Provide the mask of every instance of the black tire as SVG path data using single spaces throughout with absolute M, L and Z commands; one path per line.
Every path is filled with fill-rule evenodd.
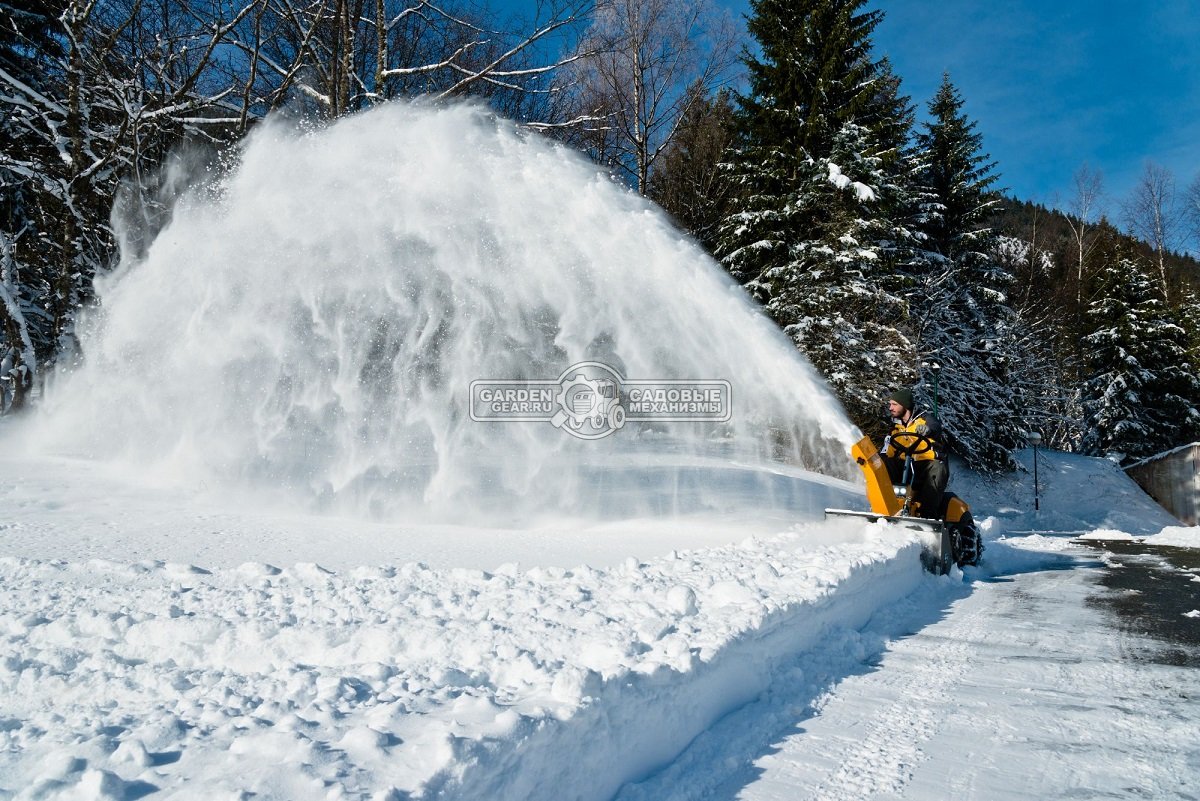
M 969 512 L 956 522 L 947 524 L 951 542 L 952 558 L 959 567 L 978 565 L 984 550 L 983 542 Z

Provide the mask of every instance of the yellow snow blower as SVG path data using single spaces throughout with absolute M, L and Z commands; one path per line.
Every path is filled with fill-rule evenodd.
M 910 442 L 906 447 L 894 441 L 892 447 L 905 457 L 904 481 L 898 486 L 893 483 L 883 458 L 870 439 L 865 436 L 851 448 L 851 454 L 864 473 L 870 512 L 826 508 L 826 517 L 844 516 L 863 518 L 873 521 L 884 520 L 922 532 L 925 543 L 921 559 L 926 569 L 936 574 L 945 574 L 953 563 L 960 567 L 978 564 L 984 548 L 966 503 L 951 492 L 944 492 L 938 510 L 922 510 L 912 491 L 913 457 L 924 453 L 933 448 L 933 442 L 928 437 L 905 432 L 904 439 Z

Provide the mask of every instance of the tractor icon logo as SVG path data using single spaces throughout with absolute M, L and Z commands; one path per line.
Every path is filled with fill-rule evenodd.
M 690 423 L 697 422 L 728 423 L 732 414 L 732 390 L 728 381 L 717 379 L 693 379 L 671 378 L 646 379 L 626 378 L 620 371 L 624 365 L 614 367 L 594 360 L 572 364 L 555 379 L 481 379 L 470 382 L 470 415 L 475 422 L 550 422 L 554 427 L 579 439 L 600 440 L 631 424 L 671 422 Z
M 550 421 L 557 427 L 563 428 L 573 435 L 587 439 L 597 439 L 612 433 L 625 425 L 627 414 L 621 402 L 618 376 L 607 366 L 596 363 L 583 363 L 574 366 L 561 376 L 556 401 L 559 409 Z

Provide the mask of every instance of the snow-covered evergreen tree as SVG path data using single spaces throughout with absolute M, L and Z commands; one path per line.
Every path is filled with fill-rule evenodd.
M 62 162 L 52 143 L 34 132 L 36 110 L 7 98 L 0 105 L 0 191 L 0 413 L 22 405 L 41 360 L 53 354 L 54 346 L 51 273 L 46 268 L 46 237 L 63 222 L 57 215 L 47 214 L 40 201 L 47 178 L 41 165 Z M 55 35 L 56 18 L 63 10 L 60 3 L 37 1 L 18 7 L 5 6 L 5 23 L 0 26 L 0 67 L 8 77 L 6 81 L 24 86 L 29 93 L 48 94 L 53 61 L 62 55 L 62 47 Z
M 908 206 L 902 192 L 911 171 L 903 147 L 911 108 L 886 64 L 872 59 L 870 37 L 882 13 L 864 10 L 865 0 L 752 0 L 749 28 L 761 46 L 761 56 L 747 58 L 750 92 L 739 98 L 738 143 L 727 166 L 735 195 L 719 231 L 717 253 L 733 276 L 741 281 L 827 378 L 854 421 L 866 429 L 877 422 L 880 399 L 887 389 L 909 384 L 913 379 L 914 349 L 906 335 L 908 310 L 902 294 L 905 277 L 897 268 L 909 231 L 892 217 Z
M 1082 338 L 1088 354 L 1089 375 L 1083 391 L 1087 430 L 1083 444 L 1084 451 L 1091 454 L 1123 453 L 1129 459 L 1143 458 L 1183 443 L 1190 438 L 1200 417 L 1192 399 L 1200 396 L 1200 386 L 1194 373 L 1188 369 L 1187 333 L 1180 327 L 1151 276 L 1151 267 L 1130 249 L 1110 239 L 1100 248 L 1104 254 L 1085 317 L 1089 332 Z
M 990 192 L 998 177 L 992 171 L 996 165 L 982 149 L 982 135 L 976 131 L 976 123 L 968 118 L 962 110 L 964 101 L 948 75 L 944 75 L 940 88 L 928 107 L 930 119 L 917 136 L 918 147 L 924 152 L 926 163 L 923 181 L 934 204 L 923 223 L 927 239 L 927 249 L 952 261 L 984 253 L 994 234 L 986 224 L 999 200 Z
M 731 187 L 719 167 L 725 152 L 733 139 L 734 113 L 731 91 L 723 89 L 711 97 L 701 97 L 691 104 L 680 121 L 679 129 L 651 174 L 649 196 L 670 213 L 674 220 L 710 250 L 715 248 L 718 225 L 726 213 Z M 703 87 L 695 84 L 690 90 L 701 94 Z
M 939 413 L 955 440 L 955 451 L 980 468 L 1005 469 L 1014 465 L 1012 454 L 1028 425 L 1018 373 L 1028 364 L 1028 355 L 1020 346 L 1029 336 L 1008 300 L 1013 275 L 1001 257 L 1002 245 L 987 223 L 998 201 L 991 188 L 997 179 L 988 156 L 982 150 L 982 137 L 962 110 L 962 98 L 947 76 L 929 106 L 930 119 L 916 139 L 923 160 L 924 214 L 920 226 L 925 251 L 913 263 L 919 283 L 912 305 L 918 324 L 918 348 L 923 362 L 941 364 Z
M 1188 331 L 1181 324 L 1176 309 L 1169 309 L 1164 322 L 1166 329 L 1158 347 L 1163 348 L 1157 353 L 1165 362 L 1160 373 L 1161 413 L 1154 415 L 1165 424 L 1161 428 L 1165 436 L 1159 440 L 1164 448 L 1170 448 L 1191 442 L 1200 441 L 1200 377 L 1193 362 L 1187 356 Z M 1170 362 L 1171 354 L 1177 354 L 1179 361 Z M 1172 431 L 1168 424 L 1175 424 L 1178 430 Z
M 1018 387 L 1024 402 L 1021 411 L 1026 427 L 1042 434 L 1047 447 L 1069 451 L 1077 450 L 1083 434 L 1083 428 L 1076 355 L 1078 343 L 1065 344 L 1061 334 L 1063 307 L 1046 302 L 1045 288 L 1054 278 L 1055 256 L 1029 241 L 1000 234 L 994 241 L 993 256 L 1004 270 L 1016 277 L 1017 290 L 1010 293 L 1010 304 L 1018 317 L 1023 338 L 1017 345 L 1023 357 L 1014 361 L 1014 385 Z
M 1200 410 L 1200 294 L 1194 289 L 1188 288 L 1181 291 L 1179 304 L 1173 309 L 1173 320 L 1183 332 L 1182 342 L 1184 350 L 1182 366 L 1190 380 L 1187 396 L 1191 410 Z M 1181 440 L 1187 442 L 1200 441 L 1200 413 L 1189 415 L 1187 423 L 1183 428 Z
M 93 298 L 93 277 L 115 261 L 116 242 L 109 220 L 121 183 L 141 191 L 167 151 L 189 134 L 223 136 L 228 128 L 228 110 L 219 106 L 229 93 L 210 58 L 217 44 L 234 24 L 214 7 L 215 18 L 178 6 L 87 2 L 83 0 L 37 0 L 0 18 L 0 159 L 0 365 L 17 406 L 35 375 L 74 351 L 76 312 Z

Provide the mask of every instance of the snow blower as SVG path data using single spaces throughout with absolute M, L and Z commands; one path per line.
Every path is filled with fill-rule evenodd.
M 884 520 L 921 532 L 924 545 L 921 557 L 924 568 L 935 574 L 945 574 L 952 563 L 960 566 L 977 565 L 984 549 L 967 504 L 951 492 L 944 492 L 936 515 L 926 516 L 912 493 L 913 457 L 924 453 L 933 448 L 933 442 L 927 437 L 906 432 L 904 438 L 911 441 L 907 448 L 893 441 L 892 446 L 906 458 L 902 484 L 897 486 L 893 483 L 883 459 L 869 437 L 865 436 L 851 448 L 851 454 L 864 473 L 871 512 L 836 509 L 825 509 L 826 517 L 856 517 L 874 521 Z

